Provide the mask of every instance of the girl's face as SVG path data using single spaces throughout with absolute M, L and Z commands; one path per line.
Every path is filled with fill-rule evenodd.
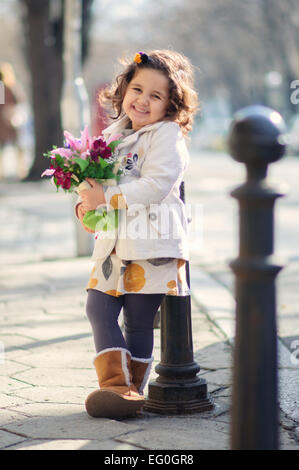
M 169 87 L 168 80 L 164 74 L 159 71 L 152 69 L 139 69 L 129 84 L 126 91 L 123 102 L 123 109 L 132 122 L 132 128 L 136 131 L 147 125 L 163 120 L 166 114 L 169 102 Z

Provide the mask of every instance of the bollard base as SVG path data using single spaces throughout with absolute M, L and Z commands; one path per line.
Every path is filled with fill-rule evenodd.
M 149 383 L 149 395 L 142 410 L 149 412 L 168 415 L 169 414 L 193 414 L 206 411 L 213 409 L 214 405 L 212 400 L 207 392 L 207 385 L 205 379 L 199 379 L 194 383 L 180 385 L 178 384 L 161 383 L 154 381 Z

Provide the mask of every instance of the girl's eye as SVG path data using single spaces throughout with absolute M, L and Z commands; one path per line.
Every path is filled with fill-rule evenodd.
M 154 95 L 152 96 L 156 99 L 160 99 L 159 100 L 162 98 L 158 95 Z
M 139 91 L 137 92 L 141 91 L 141 89 L 137 87 L 133 87 L 134 92 L 135 91 Z

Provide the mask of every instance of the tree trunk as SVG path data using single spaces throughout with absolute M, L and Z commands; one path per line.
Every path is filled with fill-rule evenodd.
M 31 73 L 32 93 L 32 102 L 34 119 L 35 151 L 34 161 L 26 180 L 39 180 L 42 172 L 48 165 L 48 160 L 43 157 L 43 153 L 52 148 L 54 144 L 59 146 L 62 142 L 62 131 L 60 113 L 60 101 L 63 75 L 62 58 L 63 11 L 62 13 L 51 19 L 49 15 L 50 0 L 21 0 L 25 7 L 25 24 L 27 28 L 26 35 L 26 48 L 27 58 Z
M 54 145 L 61 146 L 63 139 L 63 134 L 60 110 L 60 105 L 63 77 L 63 31 L 64 9 L 64 0 L 59 0 L 55 3 L 48 0 L 20 0 L 24 7 L 24 19 L 26 43 L 26 55 L 31 74 L 32 102 L 34 121 L 35 149 L 34 161 L 26 180 L 39 180 L 41 174 L 48 166 L 48 160 L 42 155 Z M 86 59 L 88 52 L 89 38 L 89 29 L 91 18 L 91 7 L 94 0 L 82 0 L 82 62 Z

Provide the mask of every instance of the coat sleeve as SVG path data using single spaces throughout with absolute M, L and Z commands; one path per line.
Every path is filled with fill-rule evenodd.
M 168 196 L 177 182 L 182 180 L 188 161 L 188 153 L 185 142 L 179 127 L 175 122 L 167 122 L 154 133 L 143 164 L 141 170 L 140 178 L 128 183 L 120 184 L 118 186 L 126 201 L 128 209 L 135 204 L 141 204 L 148 207 L 151 204 L 159 204 Z

